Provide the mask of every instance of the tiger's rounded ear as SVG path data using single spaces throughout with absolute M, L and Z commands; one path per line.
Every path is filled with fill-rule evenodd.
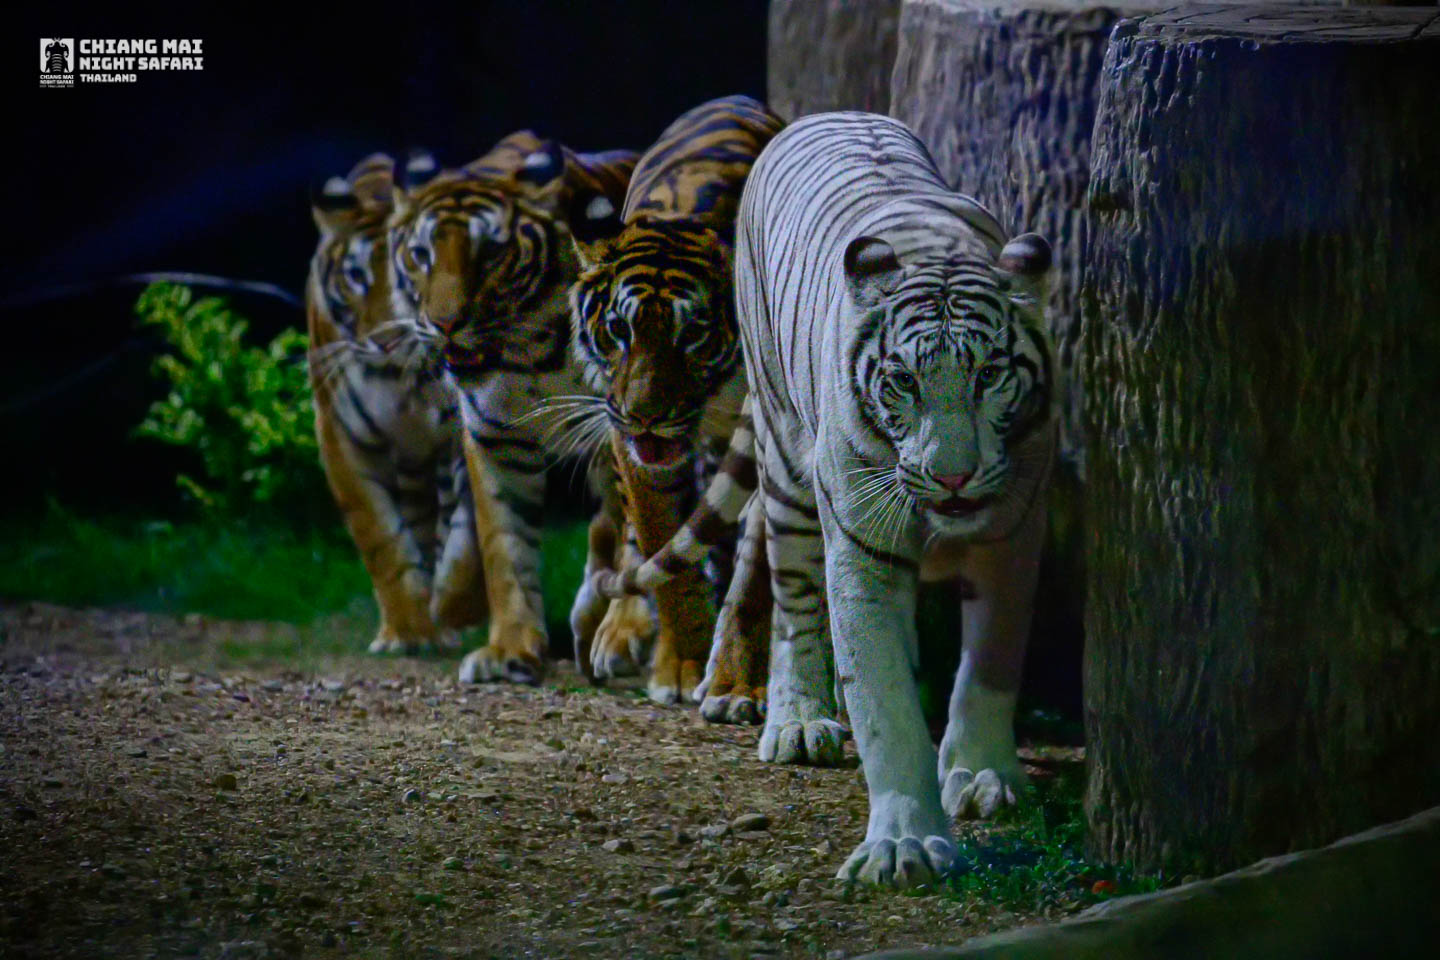
M 1031 297 L 1038 301 L 1043 299 L 1047 284 L 1047 279 L 1053 258 L 1051 246 L 1043 237 L 1035 233 L 1024 233 L 1010 240 L 1002 249 L 996 264 L 997 268 L 1010 276 L 1014 285 L 1023 296 Z
M 570 201 L 567 222 L 582 269 L 589 270 L 607 257 L 610 243 L 622 232 L 624 225 L 612 200 L 600 192 L 583 191 L 576 194 Z
M 332 237 L 352 224 L 359 209 L 359 201 L 349 182 L 344 177 L 332 176 L 322 184 L 312 186 L 311 193 L 312 218 L 323 237 Z
M 1041 236 L 1035 233 L 1026 233 L 1016 237 L 1008 242 L 1001 251 L 997 264 L 1000 269 L 1012 274 L 1030 276 L 1042 275 L 1050 268 L 1052 261 L 1052 251 L 1049 243 Z
M 844 267 L 848 284 L 852 294 L 859 303 L 868 304 L 881 298 L 892 289 L 900 279 L 901 267 L 894 249 L 888 242 L 874 237 L 862 236 L 853 240 L 847 245 L 844 255 Z
M 515 175 L 517 181 L 537 188 L 546 186 L 563 177 L 565 170 L 565 158 L 563 150 L 559 143 L 553 140 L 547 140 L 542 142 L 538 148 L 527 155 Z
M 407 190 L 421 187 L 430 182 L 440 171 L 440 166 L 433 154 L 421 148 L 411 148 L 408 152 L 406 162 L 401 170 L 397 185 Z

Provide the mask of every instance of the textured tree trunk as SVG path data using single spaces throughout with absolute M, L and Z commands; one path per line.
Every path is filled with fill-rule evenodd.
M 1186 7 L 1118 26 L 1105 59 L 1092 148 L 1089 242 L 1083 300 L 1088 472 L 1086 718 L 1090 771 L 1087 811 L 1094 854 L 1151 867 L 1208 872 L 1312 845 L 1440 803 L 1440 388 L 1440 110 L 1440 21 L 1434 8 Z
M 772 0 L 769 13 L 767 66 L 769 106 L 788 121 L 810 113 L 840 110 L 859 110 L 882 113 L 888 110 L 891 72 L 895 57 L 896 27 L 902 0 Z

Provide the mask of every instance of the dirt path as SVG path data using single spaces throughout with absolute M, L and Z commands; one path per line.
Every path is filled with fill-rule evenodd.
M 950 942 L 1025 920 L 970 900 L 843 888 L 830 878 L 864 828 L 866 803 L 859 771 L 774 767 L 754 761 L 756 730 L 706 725 L 693 710 L 657 708 L 631 692 L 584 689 L 571 670 L 539 689 L 458 686 L 451 661 L 351 657 L 296 666 L 263 662 L 227 668 L 215 653 L 223 639 L 261 634 L 269 627 L 32 606 L 0 608 L 0 953 L 6 957 L 618 957 L 837 957 L 878 947 Z

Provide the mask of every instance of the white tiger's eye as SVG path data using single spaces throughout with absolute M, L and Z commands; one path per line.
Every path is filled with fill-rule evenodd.
M 983 387 L 989 387 L 994 385 L 1000 377 L 1001 371 L 998 365 L 993 364 L 989 364 L 980 368 L 976 375 L 976 380 L 979 385 Z
M 897 389 L 906 392 L 914 392 L 918 387 L 918 382 L 914 376 L 907 371 L 901 370 L 895 370 L 890 373 L 890 379 L 893 386 Z

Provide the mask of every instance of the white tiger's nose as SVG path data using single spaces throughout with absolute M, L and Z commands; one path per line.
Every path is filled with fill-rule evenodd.
M 948 489 L 955 491 L 959 491 L 966 485 L 973 475 L 973 471 L 968 472 L 944 475 L 938 474 L 933 475 L 935 480 Z

